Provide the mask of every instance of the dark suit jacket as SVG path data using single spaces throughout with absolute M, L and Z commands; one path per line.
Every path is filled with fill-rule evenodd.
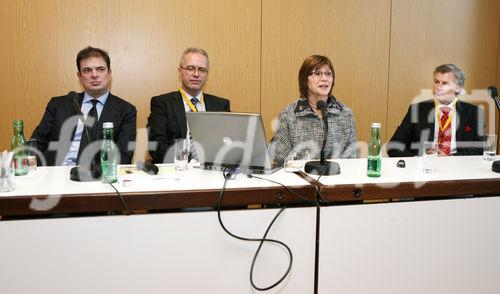
M 36 139 L 37 148 L 44 154 L 47 165 L 62 165 L 65 157 L 69 149 L 75 133 L 78 117 L 72 99 L 68 94 L 64 96 L 54 97 L 48 103 L 42 119 L 32 134 L 32 138 Z M 135 142 L 136 136 L 136 118 L 137 112 L 135 107 L 128 102 L 110 93 L 102 110 L 98 123 L 98 139 L 103 139 L 103 122 L 113 122 L 114 130 L 114 140 L 119 148 L 121 156 L 120 164 L 128 164 L 132 162 L 133 151 L 128 151 L 128 145 L 130 141 Z M 78 94 L 79 98 L 78 102 L 81 107 L 84 95 L 84 92 Z M 50 142 L 55 142 L 52 147 L 58 148 L 59 153 L 49 146 Z M 63 129 L 65 125 L 68 129 Z
M 185 112 L 182 95 L 179 91 L 177 91 L 153 97 L 151 100 L 151 112 L 148 120 L 147 127 L 149 131 L 148 136 L 150 142 L 157 142 L 156 149 L 149 151 L 155 163 L 161 163 L 165 161 L 165 155 L 170 147 L 174 144 L 174 140 L 180 138 L 186 138 L 187 130 L 187 125 Z M 206 111 L 230 111 L 230 102 L 229 100 L 204 93 L 204 100 Z
M 434 135 L 435 105 L 433 99 L 410 105 L 410 106 L 401 124 L 397 129 L 390 141 L 387 147 L 387 151 L 390 157 L 404 157 L 421 155 L 420 150 L 424 141 L 434 141 Z M 457 122 L 456 133 L 457 153 L 453 155 L 478 155 L 482 154 L 482 146 L 484 137 L 485 123 L 484 111 L 476 106 L 459 100 L 456 104 Z

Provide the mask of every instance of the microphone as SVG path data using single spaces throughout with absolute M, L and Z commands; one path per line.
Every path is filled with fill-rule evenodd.
M 488 89 L 488 93 L 489 95 L 495 102 L 497 108 L 500 112 L 500 101 L 498 95 L 498 91 L 496 87 L 494 86 L 489 86 Z
M 325 164 L 325 153 L 324 151 L 327 138 L 328 134 L 328 121 L 327 116 L 325 111 L 327 106 L 325 102 L 326 101 L 320 100 L 318 101 L 317 102 L 316 107 L 321 111 L 324 124 L 324 135 L 323 142 L 320 154 L 320 161 L 322 165 Z
M 148 174 L 151 175 L 157 175 L 159 171 L 159 169 L 156 165 L 151 162 L 136 161 L 136 167 L 141 170 L 142 170 Z
M 326 109 L 326 102 L 322 100 L 318 100 L 316 104 L 316 107 L 322 111 L 322 114 L 324 114 Z M 325 117 L 323 117 L 323 120 L 325 120 Z
M 70 179 L 74 181 L 96 181 L 100 179 L 101 174 L 100 167 L 92 162 L 90 166 L 76 166 L 70 169 Z M 84 124 L 82 136 L 86 136 L 88 142 L 90 142 L 88 131 L 85 127 L 84 117 L 78 102 L 79 98 L 78 94 L 73 91 L 68 92 L 68 96 L 72 101 L 73 106 L 75 114 L 79 116 L 79 120 Z
M 78 94 L 76 92 L 72 91 L 71 90 L 68 94 L 68 98 L 69 96 L 72 100 L 73 106 L 75 113 L 75 114 L 79 115 L 79 119 L 82 123 L 84 126 L 83 131 L 83 135 L 86 136 L 87 142 L 90 142 L 90 140 L 87 128 L 85 128 L 84 116 L 82 112 L 81 113 L 81 108 L 78 102 L 79 98 Z
M 321 112 L 324 124 L 324 136 L 322 146 L 320 153 L 320 161 L 310 161 L 305 164 L 304 169 L 306 173 L 316 175 L 335 175 L 340 174 L 340 167 L 338 163 L 331 161 L 325 161 L 325 147 L 328 135 L 328 119 L 326 111 L 327 106 L 326 102 L 322 100 L 318 100 L 316 106 Z
M 497 108 L 500 112 L 500 101 L 498 95 L 498 91 L 496 87 L 494 86 L 489 86 L 488 89 L 488 93 L 489 95 L 495 102 Z M 492 171 L 499 173 L 500 173 L 500 160 L 497 160 L 492 163 Z
M 82 117 L 83 117 L 83 113 L 81 111 L 80 106 L 78 102 L 79 97 L 77 93 L 73 91 L 71 91 L 68 93 L 68 97 L 72 99 L 73 106 L 75 113 L 76 114 L 81 116 Z

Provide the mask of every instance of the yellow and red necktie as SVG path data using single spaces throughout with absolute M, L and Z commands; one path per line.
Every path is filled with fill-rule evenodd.
M 451 124 L 452 116 L 450 115 L 451 107 L 443 106 L 439 108 L 441 113 L 440 118 L 439 124 L 438 143 L 440 153 L 443 154 L 450 155 L 451 151 L 451 141 L 452 131 Z

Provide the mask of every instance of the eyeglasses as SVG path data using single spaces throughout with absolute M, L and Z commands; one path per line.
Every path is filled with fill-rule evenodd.
M 320 79 L 323 75 L 328 79 L 332 78 L 333 76 L 333 72 L 331 71 L 321 72 L 323 71 L 314 71 L 309 74 L 309 75 L 317 79 Z
M 180 68 L 187 71 L 189 74 L 193 74 L 197 71 L 201 74 L 206 74 L 208 73 L 208 69 L 203 67 L 199 67 L 191 66 L 183 67 L 181 66 Z

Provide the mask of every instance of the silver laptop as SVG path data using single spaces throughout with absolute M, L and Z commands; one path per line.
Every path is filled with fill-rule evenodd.
M 186 114 L 189 128 L 195 144 L 196 152 L 202 168 L 207 169 L 223 170 L 225 168 L 230 168 L 239 169 L 241 173 L 264 174 L 269 174 L 280 168 L 271 162 L 267 149 L 264 127 L 260 114 L 220 112 L 188 112 Z

